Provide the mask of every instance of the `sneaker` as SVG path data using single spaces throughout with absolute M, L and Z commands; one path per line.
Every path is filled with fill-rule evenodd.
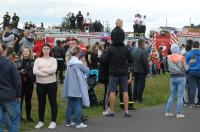
M 195 105 L 198 107 L 200 107 L 200 103 L 199 102 Z
M 189 104 L 189 108 L 191 109 L 196 105 L 193 104 Z
M 166 111 L 165 116 L 166 117 L 173 117 L 175 115 L 172 113 L 167 113 Z
M 54 121 L 50 122 L 50 125 L 47 127 L 50 129 L 55 129 L 56 127 L 56 122 L 52 122 Z
M 124 117 L 131 117 L 131 114 L 128 112 L 124 112 Z
M 74 126 L 77 128 L 86 128 L 88 126 L 85 124 L 81 123 L 81 124 Z
M 110 111 L 111 110 L 106 110 L 105 112 L 104 110 L 102 114 L 104 115 L 107 115 Z
M 74 126 L 75 126 L 75 122 L 72 121 L 70 124 L 66 124 L 67 127 Z
M 108 112 L 108 113 L 104 115 L 107 117 L 114 117 L 115 114 L 112 112 Z
M 184 118 L 186 116 L 182 114 L 178 114 L 177 113 L 176 118 Z
M 37 125 L 34 127 L 38 129 L 44 126 L 44 123 L 40 121 L 39 121 Z

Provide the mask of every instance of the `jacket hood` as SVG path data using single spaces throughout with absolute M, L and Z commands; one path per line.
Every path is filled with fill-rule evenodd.
M 200 50 L 198 49 L 194 49 L 190 51 L 192 53 L 190 54 L 200 55 Z
M 178 63 L 181 59 L 181 61 L 185 61 L 184 57 L 180 56 L 182 55 L 176 54 L 171 54 L 173 55 L 169 55 L 168 58 L 168 59 L 174 63 Z
M 79 60 L 78 57 L 72 56 L 72 57 L 68 63 L 67 65 L 69 66 L 77 64 L 83 64 L 82 61 Z
M 8 61 L 8 59 L 4 58 L 6 57 L 0 56 L 0 70 L 1 70 L 7 65 L 5 65 Z
M 116 45 L 125 45 L 123 44 L 125 37 L 125 35 L 123 29 L 119 28 L 121 27 L 116 26 L 112 31 L 111 35 L 111 39 L 115 46 Z

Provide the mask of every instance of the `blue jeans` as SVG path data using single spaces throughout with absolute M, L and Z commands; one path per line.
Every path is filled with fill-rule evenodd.
M 186 82 L 186 78 L 184 77 L 179 77 L 177 78 L 171 78 L 170 80 L 171 94 L 168 100 L 168 102 L 166 108 L 166 112 L 170 113 L 168 112 L 170 112 L 174 101 L 176 97 L 178 91 L 178 96 L 177 109 L 177 113 L 181 113 L 182 111 L 183 99 L 184 93 Z
M 20 101 L 16 100 L 17 101 L 9 102 L 0 102 L 0 132 L 3 132 L 3 125 L 6 114 L 8 114 L 8 115 L 10 119 L 9 132 L 17 132 L 19 131 L 20 119 Z
M 66 124 L 70 124 L 71 122 L 71 116 L 74 112 L 75 116 L 75 125 L 79 125 L 81 122 L 82 105 L 82 99 L 78 97 L 68 97 L 68 102 L 66 114 L 66 119 L 67 117 L 66 122 Z

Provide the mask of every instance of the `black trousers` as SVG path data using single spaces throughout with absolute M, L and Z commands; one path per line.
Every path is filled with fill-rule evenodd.
M 31 118 L 31 107 L 32 107 L 31 105 L 31 101 L 33 92 L 33 87 L 34 89 L 33 84 L 33 83 L 29 81 L 24 82 L 23 80 L 22 83 L 22 87 L 21 102 L 21 112 L 22 114 L 22 109 L 24 97 L 25 97 L 25 104 L 26 114 L 26 118 L 29 119 Z
M 134 101 L 137 101 L 142 102 L 143 100 L 143 94 L 145 86 L 145 82 L 146 76 L 144 73 L 135 73 L 137 72 L 134 73 L 135 77 L 134 86 L 133 97 Z
M 44 121 L 45 108 L 46 102 L 46 95 L 48 95 L 49 102 L 51 107 L 51 120 L 55 122 L 56 122 L 57 114 L 57 82 L 53 82 L 55 83 L 43 84 L 37 83 L 37 89 L 38 103 L 38 107 L 39 121 L 45 122 Z
M 63 82 L 64 78 L 63 74 L 64 66 L 64 61 L 62 60 L 57 60 L 58 68 L 57 66 L 56 77 L 59 72 L 59 79 L 61 83 Z

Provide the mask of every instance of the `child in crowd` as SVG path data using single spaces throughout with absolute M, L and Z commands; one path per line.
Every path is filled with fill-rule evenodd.
M 83 65 L 82 61 L 79 60 L 81 49 L 78 47 L 73 47 L 70 52 L 71 56 L 71 58 L 67 63 L 67 70 L 64 82 L 64 84 L 62 92 L 62 97 L 68 99 L 68 101 L 66 113 L 66 126 L 70 126 L 75 125 L 75 127 L 78 128 L 84 128 L 88 126 L 82 123 L 81 122 L 82 104 L 88 107 L 90 106 L 90 103 L 88 93 L 88 86 L 86 80 L 86 76 L 89 72 L 89 68 L 88 68 L 84 65 Z M 71 121 L 71 116 L 74 112 L 75 116 L 75 124 L 72 122 Z

